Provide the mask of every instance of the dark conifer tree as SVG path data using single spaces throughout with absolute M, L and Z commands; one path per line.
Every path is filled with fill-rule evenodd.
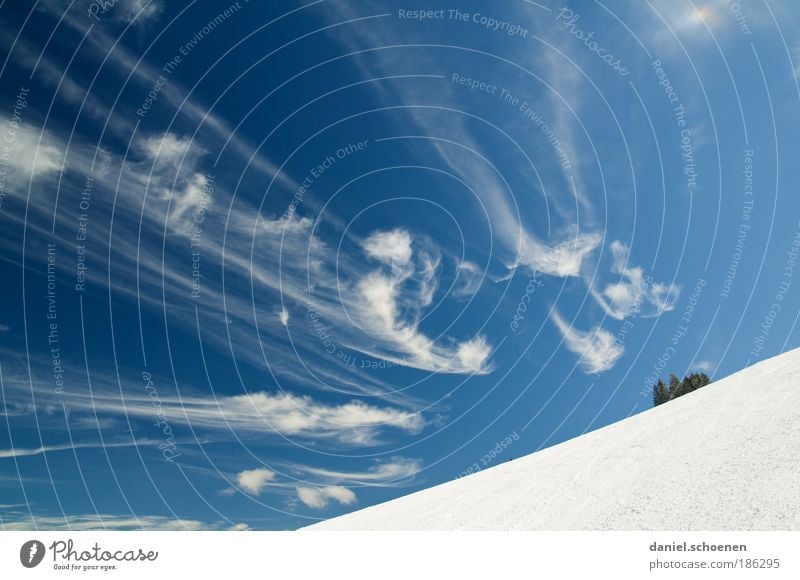
M 655 407 L 659 405 L 688 393 L 692 392 L 705 386 L 710 384 L 711 380 L 706 374 L 702 373 L 691 373 L 680 380 L 674 374 L 670 374 L 669 387 L 660 379 L 653 387 L 653 402 Z
M 689 388 L 689 392 L 696 390 L 705 386 L 711 382 L 709 377 L 703 373 L 691 373 L 685 380 L 688 384 Z
M 675 398 L 681 395 L 681 383 L 675 374 L 670 374 L 669 385 L 669 398 Z
M 658 382 L 654 385 L 653 390 L 653 398 L 654 406 L 657 406 L 666 402 L 670 399 L 670 395 L 668 390 L 666 386 L 662 380 L 658 380 Z

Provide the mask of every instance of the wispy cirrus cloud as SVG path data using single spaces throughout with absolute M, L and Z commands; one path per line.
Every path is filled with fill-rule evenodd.
M 437 81 L 436 91 L 432 92 L 429 85 L 405 80 L 401 82 L 389 81 L 372 85 L 378 97 L 391 107 L 404 106 L 402 113 L 414 123 L 417 131 L 413 138 L 429 160 L 433 151 L 435 158 L 471 188 L 481 202 L 481 209 L 487 213 L 508 265 L 513 268 L 521 266 L 559 277 L 579 276 L 584 262 L 599 245 L 603 237 L 577 222 L 577 214 L 584 215 L 584 223 L 589 223 L 590 209 L 581 190 L 572 198 L 572 180 L 566 175 L 558 189 L 565 190 L 563 196 L 547 197 L 547 206 L 555 210 L 563 221 L 556 224 L 546 237 L 536 232 L 520 212 L 515 194 L 508 180 L 491 161 L 491 153 L 483 144 L 481 129 L 485 129 L 489 121 L 479 122 L 469 115 L 469 107 L 464 98 L 465 91 L 446 80 Z M 335 29 L 331 33 L 347 48 L 356 52 L 353 59 L 367 76 L 386 76 L 404 70 L 404 61 L 392 50 L 371 52 L 369 48 L 390 45 L 396 37 L 406 43 L 419 36 L 424 43 L 425 33 L 406 27 L 395 27 L 393 19 L 383 19 L 368 27 L 359 27 L 355 30 Z M 330 6 L 329 17 L 333 20 L 349 20 L 370 13 L 379 13 L 386 4 L 372 1 L 355 4 L 340 3 Z M 565 119 L 574 113 L 564 108 L 565 95 L 577 102 L 583 89 L 565 81 L 551 89 L 554 118 Z M 414 62 L 428 64 L 431 71 L 453 71 L 447 65 L 451 56 L 447 50 L 439 50 L 435 56 L 421 48 L 414 52 Z M 559 61 L 548 64 L 549 71 L 560 79 L 564 76 L 565 64 Z M 532 180 L 527 168 L 520 171 L 519 180 L 527 186 Z M 520 22 L 530 20 L 530 15 L 522 11 L 514 11 Z M 529 50 L 522 55 L 514 55 L 514 60 L 530 61 Z M 510 109 L 515 124 L 519 123 L 518 113 Z M 572 126 L 562 121 L 563 133 Z M 498 100 L 497 111 L 507 110 Z M 519 68 L 515 72 L 522 76 L 525 69 Z M 579 153 L 571 147 L 572 157 Z M 464 114 L 454 103 L 463 108 Z
M 290 437 L 338 448 L 376 445 L 396 436 L 420 433 L 428 422 L 422 412 L 386 404 L 374 403 L 329 394 L 324 401 L 310 396 L 283 391 L 259 391 L 236 395 L 203 392 L 185 385 L 180 391 L 170 389 L 168 380 L 153 376 L 153 381 L 161 386 L 156 399 L 146 390 L 129 389 L 121 392 L 115 377 L 98 372 L 94 372 L 92 394 L 76 391 L 66 400 L 46 386 L 47 382 L 34 378 L 33 394 L 27 377 L 5 366 L 3 376 L 6 416 L 15 421 L 23 421 L 35 411 L 40 424 L 56 429 L 64 429 L 65 409 L 72 430 L 86 433 L 102 429 L 107 447 L 162 444 L 157 438 L 130 439 L 124 430 L 129 421 L 140 421 L 149 424 L 162 419 L 171 426 L 178 443 L 185 441 L 189 444 L 260 436 Z M 40 447 L 21 447 L 9 450 L 5 455 L 31 455 L 74 448 L 66 443 L 48 443 Z M 101 446 L 98 442 L 84 440 L 76 440 L 75 448 Z M 180 433 L 181 428 L 191 429 L 192 440 Z M 65 372 L 78 373 L 74 367 L 65 367 Z
M 551 318 L 561 333 L 568 349 L 579 357 L 579 362 L 586 373 L 595 374 L 610 370 L 624 353 L 624 347 L 617 342 L 611 333 L 598 326 L 589 331 L 582 331 L 575 328 L 564 320 L 554 308 L 551 313 Z
M 268 433 L 359 445 L 371 445 L 379 442 L 381 432 L 387 429 L 395 429 L 401 432 L 418 433 L 426 424 L 421 414 L 391 407 L 371 405 L 358 400 L 337 404 L 322 403 L 310 397 L 281 392 L 277 393 L 257 392 L 247 394 L 214 398 L 206 396 L 161 397 L 160 409 L 172 422 L 198 428 L 230 431 L 237 433 Z M 151 399 L 143 396 L 126 396 L 124 403 L 109 395 L 96 395 L 92 400 L 75 399 L 70 406 L 90 406 L 98 412 L 115 415 L 124 414 L 144 419 L 152 418 L 154 412 Z
M 620 281 L 607 284 L 602 290 L 591 289 L 591 294 L 609 316 L 618 320 L 622 320 L 629 316 L 658 316 L 673 309 L 680 293 L 680 286 L 654 282 L 652 277 L 645 275 L 643 268 L 629 266 L 630 247 L 618 241 L 614 241 L 609 246 L 613 261 L 611 271 L 621 277 Z
M 7 531 L 31 531 L 35 530 L 48 531 L 97 531 L 101 530 L 116 531 L 138 530 L 147 531 L 190 531 L 213 530 L 244 530 L 249 528 L 246 524 L 225 522 L 209 523 L 193 519 L 184 519 L 159 515 L 86 514 L 52 515 L 33 515 L 15 512 L 6 514 L 0 520 L 0 529 Z
M 352 240 L 368 260 L 358 255 L 341 256 L 321 239 L 309 218 L 292 213 L 273 218 L 259 215 L 257 209 L 244 201 L 224 213 L 214 210 L 232 202 L 229 193 L 202 169 L 205 150 L 199 143 L 173 133 L 145 134 L 133 146 L 134 156 L 126 161 L 104 152 L 105 164 L 119 166 L 126 178 L 118 182 L 110 169 L 95 177 L 94 188 L 113 187 L 117 192 L 117 215 L 142 216 L 139 233 L 123 219 L 115 225 L 115 250 L 121 258 L 113 263 L 119 293 L 160 308 L 164 294 L 172 304 L 171 314 L 190 328 L 196 327 L 195 305 L 202 305 L 205 312 L 224 309 L 227 318 L 240 324 L 229 325 L 225 332 L 209 332 L 208 341 L 227 351 L 229 338 L 256 346 L 241 353 L 260 366 L 266 353 L 273 372 L 295 379 L 298 365 L 290 363 L 301 351 L 317 377 L 330 376 L 336 383 L 373 393 L 380 391 L 380 377 L 359 375 L 357 382 L 351 368 L 333 365 L 321 351 L 315 330 L 308 322 L 292 325 L 292 345 L 286 345 L 280 326 L 286 328 L 292 311 L 317 311 L 321 319 L 335 328 L 342 346 L 366 355 L 423 370 L 451 373 L 487 373 L 490 350 L 485 337 L 472 337 L 460 342 L 444 337 L 435 343 L 418 331 L 422 310 L 431 304 L 439 283 L 441 254 L 431 241 L 401 229 L 374 232 L 364 240 Z M 258 313 L 248 296 L 229 293 L 224 296 L 221 280 L 207 274 L 208 269 L 224 264 L 228 279 L 253 284 L 262 305 L 283 303 L 278 318 L 280 327 L 267 320 L 256 320 Z M 202 292 L 195 295 L 194 305 L 184 299 L 192 293 L 194 281 L 185 268 L 180 236 L 189 238 L 200 228 L 203 236 L 193 241 L 192 250 L 202 254 Z M 94 152 L 77 139 L 69 154 L 70 177 L 83 168 L 90 174 Z M 87 233 L 87 258 L 101 264 L 108 231 L 100 224 Z M 68 228 L 78 220 L 76 204 L 63 203 L 56 218 Z M 44 199 L 32 206 L 31 215 L 47 216 L 50 202 Z M 106 285 L 109 277 L 97 267 L 88 273 L 95 284 Z M 365 333 L 376 313 L 382 326 Z M 355 326 L 350 316 L 361 313 L 365 323 Z
M 96 25 L 94 19 L 86 17 L 85 7 L 78 4 L 67 6 L 56 0 L 46 0 L 38 3 L 39 8 L 61 26 L 71 29 L 85 38 L 86 42 L 81 57 L 90 66 L 105 66 L 105 70 L 120 84 L 130 82 L 143 89 L 149 90 L 162 72 L 160 68 L 151 64 L 120 42 L 116 34 Z M 225 143 L 233 156 L 248 164 L 248 168 L 275 180 L 276 187 L 297 188 L 297 183 L 284 171 L 279 171 L 277 166 L 238 132 L 217 112 L 209 109 L 206 103 L 198 102 L 173 74 L 159 89 L 159 103 L 173 107 L 177 115 L 199 125 L 197 139 Z M 40 61 L 41 47 L 25 44 L 26 57 L 18 60 L 14 36 L 6 32 L 3 36 L 9 47 L 15 48 L 11 62 L 19 64 L 28 72 L 35 65 L 46 71 L 45 82 L 60 89 L 56 97 L 68 100 L 71 104 L 80 103 L 87 95 L 85 79 L 74 79 L 63 74 L 67 67 L 66 59 L 62 62 L 46 57 Z M 116 100 L 117 94 L 103 95 L 102 87 L 95 84 L 85 103 L 84 113 L 108 124 L 108 130 L 129 139 L 135 126 L 131 121 L 132 115 L 126 111 L 122 112 L 111 106 Z M 137 15 L 136 23 L 149 24 L 162 13 L 163 2 L 154 0 L 133 0 L 115 5 L 110 17 L 127 22 Z M 108 85 L 115 88 L 115 82 L 109 79 Z
M 157 19 L 163 11 L 164 7 L 160 1 L 154 0 L 130 0 L 123 3 L 119 6 L 115 7 L 114 14 L 115 19 L 124 22 L 132 22 L 136 25 L 141 26 Z
M 70 451 L 78 449 L 105 449 L 137 446 L 157 446 L 163 444 L 163 441 L 148 439 L 141 439 L 124 442 L 107 441 L 101 442 L 80 442 L 51 445 L 45 445 L 33 448 L 16 447 L 9 449 L 0 449 L 0 459 L 9 458 L 33 456 L 48 453 L 63 451 Z
M 471 298 L 480 288 L 484 280 L 486 273 L 475 263 L 468 260 L 460 260 L 457 265 L 456 270 L 456 280 L 451 291 L 451 295 L 457 299 L 464 299 Z
M 350 487 L 395 487 L 408 484 L 422 468 L 421 462 L 414 459 L 399 457 L 394 457 L 387 461 L 377 461 L 365 471 L 357 471 L 351 472 L 306 466 L 293 466 L 294 471 L 323 482 L 317 486 L 308 486 L 304 485 L 296 487 L 298 497 L 302 503 L 311 508 L 320 509 L 327 507 L 329 500 L 333 500 L 343 505 L 349 505 L 357 501 L 357 495 Z
M 375 486 L 388 487 L 400 485 L 406 483 L 422 470 L 422 463 L 415 459 L 399 457 L 393 457 L 387 461 L 376 461 L 365 471 L 348 471 L 322 468 L 310 466 L 292 466 L 293 470 L 307 476 L 312 477 L 322 482 L 343 484 L 353 486 Z
M 409 483 L 423 466 L 418 460 L 400 457 L 393 457 L 385 461 L 377 460 L 364 471 L 348 471 L 322 468 L 306 465 L 290 464 L 287 469 L 298 476 L 297 481 L 287 476 L 279 477 L 275 471 L 262 467 L 244 471 L 237 473 L 234 479 L 239 488 L 251 495 L 258 496 L 270 489 L 276 491 L 292 489 L 301 503 L 312 509 L 324 509 L 332 501 L 344 505 L 352 505 L 359 499 L 352 487 L 397 487 Z M 222 491 L 223 495 L 233 495 L 235 488 L 228 488 Z
M 518 265 L 528 266 L 531 270 L 558 277 L 575 277 L 580 275 L 585 261 L 600 245 L 602 238 L 599 234 L 587 234 L 577 233 L 574 238 L 560 242 L 555 245 L 549 246 L 529 235 L 523 238 L 523 251 L 519 258 Z
M 23 183 L 28 179 L 34 179 L 58 172 L 62 169 L 64 158 L 64 152 L 59 146 L 58 140 L 54 138 L 49 131 L 37 131 L 32 127 L 23 124 L 16 128 L 12 140 L 5 145 L 11 150 L 6 160 L 18 174 L 14 176 L 15 182 Z
M 299 486 L 296 489 L 297 496 L 300 501 L 309 508 L 318 509 L 324 509 L 331 500 L 343 505 L 349 505 L 354 504 L 357 500 L 355 493 L 348 489 L 342 486 L 327 486 L 321 487 Z
M 425 240 L 415 240 L 407 230 L 397 229 L 389 231 L 376 231 L 362 243 L 366 253 L 384 267 L 372 271 L 359 280 L 356 287 L 359 300 L 351 306 L 358 319 L 359 324 L 385 343 L 381 358 L 396 360 L 402 364 L 435 372 L 484 374 L 490 371 L 488 361 L 492 350 L 484 336 L 476 336 L 451 346 L 429 338 L 420 331 L 419 325 L 423 309 L 431 304 L 437 285 L 437 273 L 440 262 L 439 255 L 431 251 L 430 243 Z M 410 286 L 411 294 L 404 293 Z

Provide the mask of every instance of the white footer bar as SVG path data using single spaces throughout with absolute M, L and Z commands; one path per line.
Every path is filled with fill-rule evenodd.
M 800 578 L 800 532 L 338 532 L 0 532 L 0 578 L 183 578 L 221 578 L 228 580 L 238 577 L 279 578 L 321 578 L 327 580 L 446 578 L 493 580 L 513 578 L 563 578 L 570 577 L 631 579 L 708 578 L 765 578 L 769 579 Z

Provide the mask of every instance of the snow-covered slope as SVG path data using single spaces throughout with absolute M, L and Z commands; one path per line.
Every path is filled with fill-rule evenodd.
M 800 349 L 757 364 L 666 404 L 553 447 L 472 475 L 305 528 L 311 530 L 444 530 L 467 529 L 498 530 L 722 530 L 731 529 L 800 530 Z

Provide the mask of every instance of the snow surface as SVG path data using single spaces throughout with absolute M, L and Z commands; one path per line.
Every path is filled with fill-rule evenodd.
M 789 530 L 800 528 L 800 348 L 750 367 L 668 403 L 558 445 L 457 480 L 310 526 L 306 530 Z

